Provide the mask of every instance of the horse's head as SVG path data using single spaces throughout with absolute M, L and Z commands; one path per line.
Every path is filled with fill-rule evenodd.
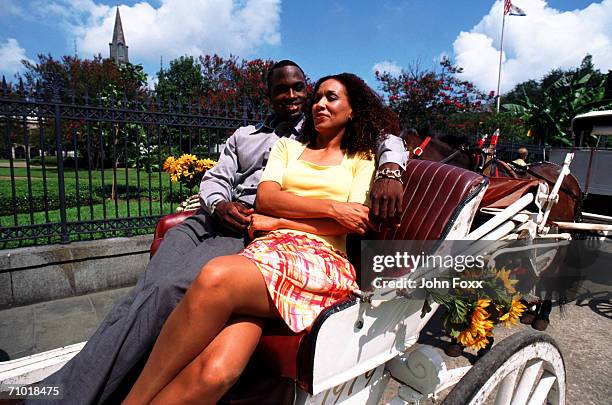
M 441 162 L 470 170 L 474 168 L 474 160 L 471 154 L 469 145 L 465 137 L 455 136 L 450 135 L 442 138 L 422 137 L 415 130 L 409 129 L 402 130 L 401 136 L 409 152 L 411 158 L 420 158 L 426 160 Z M 451 141 L 448 143 L 444 140 Z

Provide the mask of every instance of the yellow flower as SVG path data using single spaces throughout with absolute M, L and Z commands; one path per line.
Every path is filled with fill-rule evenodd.
M 198 171 L 204 172 L 210 169 L 216 165 L 216 161 L 209 159 L 199 159 L 195 164 L 196 167 Z
M 509 327 L 518 324 L 518 320 L 526 308 L 519 300 L 518 298 L 513 298 L 510 310 L 505 314 L 499 317 L 499 321 L 503 322 L 504 326 Z
M 497 272 L 496 273 L 496 277 L 503 283 L 504 287 L 508 292 L 510 294 L 514 294 L 516 291 L 514 287 L 514 285 L 519 281 L 517 280 L 511 280 L 510 277 L 510 270 L 506 270 L 503 268 Z
M 459 334 L 458 339 L 463 346 L 478 349 L 485 347 L 488 343 L 488 337 L 492 336 L 491 332 L 494 326 L 493 321 L 489 320 L 490 314 L 485 310 L 491 303 L 491 299 L 479 299 L 470 317 L 470 326 Z
M 162 167 L 163 170 L 166 171 L 170 171 L 170 170 L 174 165 L 176 161 L 176 160 L 173 156 L 169 156 L 164 163 Z
M 209 159 L 198 159 L 194 154 L 184 154 L 177 158 L 169 156 L 164 163 L 162 169 L 168 172 L 172 182 L 181 182 L 191 187 L 194 179 L 216 165 L 216 161 Z
M 195 155 L 191 154 L 184 154 L 178 159 L 180 160 L 184 163 L 183 164 L 187 165 L 196 161 L 197 161 L 197 157 Z

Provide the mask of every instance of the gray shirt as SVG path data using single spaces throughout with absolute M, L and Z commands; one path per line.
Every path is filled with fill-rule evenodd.
M 282 122 L 276 126 L 272 115 L 262 123 L 238 128 L 227 140 L 216 166 L 206 172 L 200 186 L 200 195 L 205 209 L 210 213 L 214 205 L 220 201 L 238 201 L 250 206 L 254 205 L 258 183 L 268 160 L 271 149 L 274 143 L 281 137 L 299 138 L 303 120 L 294 123 Z M 377 145 L 377 157 L 379 165 L 391 162 L 399 164 L 405 170 L 408 156 L 401 138 L 393 135 L 388 135 Z

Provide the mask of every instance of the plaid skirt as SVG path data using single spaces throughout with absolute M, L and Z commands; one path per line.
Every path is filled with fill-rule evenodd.
M 255 263 L 263 275 L 271 297 L 281 316 L 292 331 L 298 332 L 310 327 L 318 315 L 326 308 L 349 295 L 351 291 L 357 288 L 355 269 L 345 256 L 322 242 L 302 235 L 279 232 L 271 232 L 266 235 L 253 241 L 239 254 L 249 259 Z

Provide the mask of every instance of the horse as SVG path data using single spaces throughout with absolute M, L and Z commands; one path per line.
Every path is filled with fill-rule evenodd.
M 465 138 L 453 136 L 439 139 L 428 137 L 423 138 L 414 131 L 408 131 L 401 134 L 411 159 L 412 158 L 436 161 L 479 172 L 490 178 L 492 184 L 503 184 L 502 178 L 544 181 L 552 189 L 558 178 L 562 168 L 557 164 L 549 162 L 539 162 L 524 166 L 520 166 L 497 159 L 493 153 L 487 153 L 483 150 L 482 145 L 476 146 L 470 145 Z M 548 218 L 548 224 L 556 221 L 565 222 L 581 221 L 581 206 L 584 199 L 584 195 L 576 178 L 570 173 L 564 177 L 558 193 L 559 197 L 557 203 L 553 205 Z M 545 330 L 549 323 L 549 316 L 552 309 L 551 293 L 544 283 L 539 283 L 538 289 L 543 287 L 547 292 L 545 298 L 534 304 L 536 309 L 527 312 L 521 320 L 523 323 L 530 324 L 537 330 Z M 562 254 L 556 259 L 563 260 L 566 254 Z M 482 200 L 486 207 L 487 194 Z
M 454 139 L 455 145 L 453 146 L 441 139 L 427 137 L 423 138 L 413 132 L 402 135 L 411 158 L 419 158 L 448 164 L 470 170 L 481 172 L 477 165 L 483 158 L 481 148 L 470 145 L 462 137 L 451 137 L 446 139 Z M 521 168 L 493 157 L 485 163 L 482 169 L 482 173 L 489 178 L 495 178 L 504 177 L 508 178 L 541 180 L 546 182 L 552 190 L 561 170 L 561 166 L 550 162 L 537 162 Z M 559 191 L 559 201 L 553 206 L 548 221 L 581 221 L 580 208 L 584 197 L 577 179 L 570 173 L 564 178 Z

